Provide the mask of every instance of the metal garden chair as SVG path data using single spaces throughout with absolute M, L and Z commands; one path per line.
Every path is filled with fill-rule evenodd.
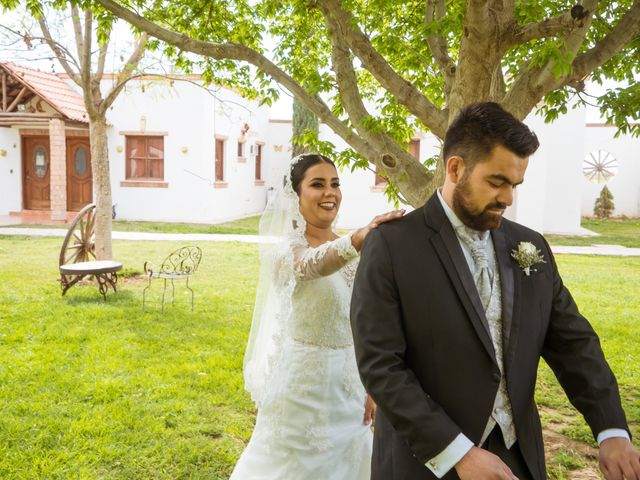
M 151 285 L 152 280 L 157 279 L 162 279 L 164 283 L 162 295 L 162 311 L 164 314 L 165 297 L 167 286 L 167 281 L 171 282 L 171 304 L 175 305 L 175 286 L 174 281 L 184 279 L 186 287 L 191 292 L 191 308 L 193 312 L 194 300 L 194 292 L 189 286 L 189 278 L 196 272 L 202 257 L 202 252 L 200 248 L 196 246 L 186 246 L 178 249 L 171 253 L 162 263 L 158 269 L 153 263 L 148 261 L 144 263 L 144 271 L 148 278 L 148 284 L 143 291 L 143 308 L 145 307 L 146 299 L 146 292 Z

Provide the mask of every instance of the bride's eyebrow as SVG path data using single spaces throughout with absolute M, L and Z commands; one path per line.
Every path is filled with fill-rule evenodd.
M 324 182 L 326 179 L 322 177 L 315 177 L 310 179 L 309 178 L 309 182 L 320 181 Z M 334 181 L 339 181 L 339 177 L 333 177 L 329 180 Z

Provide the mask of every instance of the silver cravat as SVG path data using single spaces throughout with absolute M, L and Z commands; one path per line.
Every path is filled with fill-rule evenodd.
M 487 309 L 491 299 L 492 284 L 486 249 L 486 241 L 474 234 L 471 234 L 464 226 L 457 229 L 458 235 L 469 249 L 475 266 L 474 279 L 484 310 Z

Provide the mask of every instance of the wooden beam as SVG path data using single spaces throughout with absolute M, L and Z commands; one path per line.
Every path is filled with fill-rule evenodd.
M 15 96 L 20 90 L 24 85 L 17 83 L 12 85 L 12 84 L 8 82 L 7 85 L 7 98 L 11 98 Z
M 42 121 L 47 121 L 53 118 L 64 118 L 59 114 L 36 113 L 20 112 L 13 112 L 11 113 L 0 113 L 0 121 L 11 121 L 15 120 L 26 121 L 33 121 L 37 122 Z
M 16 120 L 12 121 L 8 120 L 0 120 L 0 127 L 6 127 L 37 126 L 43 128 L 48 127 L 48 122 L 42 121 L 36 121 Z
M 3 72 L 2 77 L 2 93 L 3 97 L 2 106 L 2 111 L 5 112 L 7 107 L 7 101 L 6 74 L 7 73 Z
M 13 101 L 9 106 L 8 109 L 5 109 L 5 112 L 9 112 L 13 111 L 13 110 L 21 99 L 23 95 L 28 91 L 27 87 L 23 87 Z

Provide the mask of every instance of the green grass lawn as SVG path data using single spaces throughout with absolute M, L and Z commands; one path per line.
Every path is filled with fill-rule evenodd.
M 32 239 L 25 237 L 0 237 L 0 440 L 0 479 L 226 479 L 248 439 L 255 419 L 253 405 L 243 387 L 241 367 L 250 322 L 257 271 L 257 247 L 247 244 L 202 242 L 203 262 L 192 283 L 197 295 L 194 313 L 184 304 L 169 307 L 163 316 L 157 306 L 141 309 L 141 292 L 145 283 L 136 278 L 124 279 L 117 294 L 110 293 L 105 303 L 93 284 L 75 286 L 62 298 L 56 280 L 59 239 Z M 617 373 L 629 419 L 636 437 L 640 434 L 640 306 L 636 289 L 640 282 L 640 258 L 559 256 L 558 261 L 567 284 L 600 335 L 613 369 Z M 542 367 L 537 402 L 562 412 L 568 436 L 589 440 L 586 428 L 566 401 L 546 367 Z M 124 263 L 129 273 L 141 270 L 144 259 L 159 261 L 180 244 L 167 242 L 115 242 L 113 255 Z M 152 284 L 152 299 L 159 299 L 161 283 Z M 187 300 L 183 290 L 177 289 L 179 300 Z
M 599 335 L 603 349 L 619 383 L 623 404 L 636 446 L 640 430 L 640 298 L 638 294 L 640 283 L 640 257 L 603 257 L 568 255 L 560 255 L 556 257 L 563 278 L 584 315 L 588 318 Z M 597 446 L 589 429 L 582 418 L 568 401 L 550 369 L 545 363 L 541 361 L 536 399 L 539 406 L 544 410 L 541 416 L 543 424 L 553 423 L 560 426 L 560 432 L 572 439 L 583 441 L 593 446 Z M 561 480 L 569 478 L 566 471 L 582 467 L 585 459 L 579 459 L 572 451 L 565 451 L 556 457 L 547 459 L 549 478 Z
M 573 236 L 545 235 L 550 244 L 555 245 L 588 246 L 595 244 L 613 244 L 636 248 L 640 247 L 640 219 L 608 219 L 604 220 L 592 219 L 583 219 L 581 223 L 582 227 L 600 234 L 601 235 L 595 237 Z
M 228 234 L 257 234 L 260 216 L 258 215 L 224 223 L 217 224 L 177 223 L 155 222 L 114 220 L 112 229 L 115 231 L 124 231 L 168 233 L 205 233 Z M 19 225 L 9 225 L 12 227 L 35 228 L 66 228 L 65 225 L 49 225 L 21 224 Z
M 158 232 L 169 233 L 210 233 L 233 234 L 257 234 L 260 215 L 224 223 L 212 225 L 206 224 L 172 223 L 150 222 L 142 222 L 118 220 L 114 221 L 112 230 L 123 231 Z
M 196 293 L 196 306 L 193 314 L 185 304 L 170 308 L 162 316 L 158 306 L 141 310 L 142 282 L 123 284 L 118 294 L 109 294 L 105 303 L 93 285 L 74 287 L 62 298 L 56 280 L 59 239 L 0 238 L 0 462 L 0 479 L 226 479 L 249 436 L 254 421 L 253 406 L 243 388 L 241 366 L 253 305 L 257 252 L 253 245 L 203 243 L 203 264 L 191 283 Z M 179 244 L 166 243 L 114 242 L 114 255 L 130 270 L 141 270 L 144 259 L 160 260 Z M 154 299 L 159 299 L 160 283 L 153 285 Z
M 634 437 L 640 436 L 640 297 L 638 293 L 640 286 L 640 257 L 602 257 L 567 255 L 557 257 L 559 267 L 565 283 L 569 288 L 584 315 L 588 318 L 599 335 L 603 349 L 620 385 L 623 400 Z M 540 370 L 537 400 L 540 405 L 551 407 L 572 416 L 569 427 L 564 433 L 573 438 L 590 442 L 595 446 L 589 430 L 581 419 L 573 415 L 574 410 L 564 396 L 550 369 L 544 364 Z

